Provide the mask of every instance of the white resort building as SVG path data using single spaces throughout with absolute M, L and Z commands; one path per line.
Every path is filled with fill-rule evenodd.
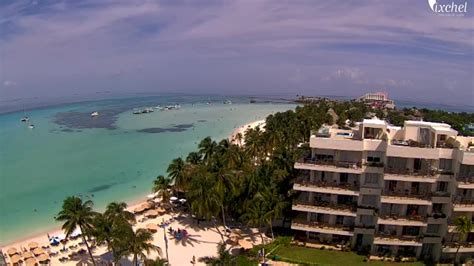
M 310 136 L 311 154 L 296 163 L 294 168 L 301 169 L 303 173 L 294 184 L 294 190 L 300 192 L 291 209 L 298 213 L 290 228 L 298 231 L 298 237 L 312 242 L 346 244 L 356 249 L 382 256 L 409 256 L 436 261 L 453 258 L 457 248 L 458 236 L 453 230 L 453 221 L 457 216 L 465 215 L 474 221 L 474 149 L 474 138 L 457 136 L 458 133 L 447 124 L 418 121 L 406 121 L 403 127 L 390 126 L 384 121 L 375 119 L 361 121 L 353 130 L 343 130 L 332 128 L 323 128 Z M 467 235 L 467 242 L 459 250 L 460 257 L 474 257 L 474 231 Z

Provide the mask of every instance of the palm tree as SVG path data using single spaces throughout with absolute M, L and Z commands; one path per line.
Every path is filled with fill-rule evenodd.
M 171 180 L 166 178 L 162 175 L 159 175 L 153 182 L 153 189 L 152 187 L 153 192 L 158 193 L 158 196 L 162 198 L 162 203 L 169 204 L 169 203 L 171 196 L 170 187 L 171 189 Z
M 192 179 L 188 192 L 188 198 L 191 203 L 191 211 L 199 218 L 203 218 L 209 221 L 218 216 L 221 211 L 221 196 L 217 193 L 216 188 L 216 179 L 209 172 L 202 171 Z M 216 223 L 215 225 L 216 229 L 221 236 L 223 242 L 224 241 L 224 237 Z
M 78 197 L 70 196 L 65 199 L 63 203 L 62 209 L 56 217 L 56 220 L 63 222 L 62 228 L 65 232 L 66 236 L 69 236 L 78 226 L 82 232 L 82 239 L 85 244 L 92 261 L 93 265 L 95 265 L 95 261 L 86 238 L 86 234 L 87 236 L 92 231 L 94 218 L 98 214 L 92 210 L 93 202 L 89 200 L 84 202 Z
M 107 249 L 111 251 L 114 258 L 114 262 L 117 263 L 122 256 L 119 245 L 118 244 L 120 241 L 121 236 L 119 232 L 123 230 L 122 226 L 125 226 L 126 221 L 121 221 L 117 219 L 112 219 L 104 214 L 98 214 L 94 219 L 93 224 L 93 228 L 91 234 L 95 239 L 97 245 L 107 244 Z
M 115 220 L 119 219 L 120 220 L 124 220 L 128 222 L 134 223 L 136 219 L 134 214 L 126 210 L 128 206 L 125 202 L 113 202 L 108 204 L 104 213 L 105 216 L 111 220 Z
M 173 182 L 175 187 L 180 190 L 184 191 L 187 184 L 188 183 L 186 179 L 185 170 L 185 162 L 180 158 L 176 158 L 172 160 L 167 169 L 167 171 L 168 175 Z
M 186 158 L 186 162 L 196 165 L 201 163 L 202 156 L 201 155 L 199 152 L 190 152 Z
M 235 138 L 238 142 L 240 146 L 242 146 L 243 136 L 241 132 L 240 132 L 236 134 Z
M 458 216 L 454 221 L 455 228 L 454 231 L 458 233 L 459 237 L 458 242 L 458 247 L 456 251 L 455 258 L 455 263 L 458 264 L 459 260 L 458 256 L 459 250 L 463 241 L 465 241 L 466 236 L 471 232 L 474 228 L 472 221 L 466 216 Z
M 211 157 L 213 156 L 216 151 L 217 145 L 218 144 L 209 137 L 206 137 L 200 142 L 198 146 L 199 150 L 200 153 L 203 154 L 203 160 L 207 163 L 209 162 Z
M 273 226 L 273 220 L 277 219 L 282 217 L 283 211 L 289 204 L 288 202 L 284 200 L 283 196 L 277 193 L 276 189 L 272 188 L 273 189 L 268 189 L 262 192 L 262 196 L 264 201 L 269 205 L 268 209 L 269 209 L 266 215 L 267 219 L 267 223 L 270 228 L 272 239 L 274 239 Z
M 124 236 L 124 240 L 127 244 L 127 253 L 133 255 L 133 265 L 138 265 L 138 258 L 140 258 L 144 261 L 148 260 L 147 259 L 147 255 L 149 255 L 151 251 L 157 251 L 161 257 L 161 249 L 151 243 L 153 239 L 152 233 L 145 229 L 141 228 L 135 231 L 131 228 L 129 228 L 128 233 Z
M 262 231 L 262 226 L 269 224 L 273 215 L 273 210 L 269 209 L 268 205 L 261 197 L 258 193 L 251 201 L 246 211 L 242 216 L 243 220 L 247 221 L 247 225 L 257 227 L 263 244 L 265 243 Z
M 220 242 L 217 247 L 218 255 L 217 257 L 208 257 L 206 263 L 208 265 L 218 266 L 233 265 L 233 259 L 232 255 L 228 252 L 226 248 L 226 244 L 224 242 Z
M 155 260 L 149 259 L 148 258 L 145 262 L 145 266 L 164 266 L 168 265 L 168 263 L 166 259 L 160 258 L 156 258 Z

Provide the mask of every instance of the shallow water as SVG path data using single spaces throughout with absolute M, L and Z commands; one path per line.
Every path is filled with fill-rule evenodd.
M 227 137 L 237 127 L 245 123 L 259 119 L 264 119 L 268 114 L 294 108 L 294 104 L 256 103 L 250 104 L 248 98 L 233 98 L 234 105 L 223 104 L 221 99 L 215 98 L 212 104 L 206 105 L 207 97 L 148 97 L 142 98 L 98 101 L 72 104 L 36 110 L 27 112 L 31 119 L 26 123 L 19 122 L 23 112 L 0 115 L 0 244 L 6 244 L 15 240 L 33 235 L 58 226 L 53 218 L 60 208 L 63 199 L 70 195 L 79 195 L 86 199 L 92 199 L 100 211 L 110 201 L 134 201 L 150 193 L 152 180 L 159 174 L 165 174 L 166 167 L 173 158 L 186 155 L 196 147 L 198 142 L 206 136 L 210 136 L 217 140 Z M 133 115 L 133 108 L 181 103 L 181 110 L 157 111 L 147 114 Z M 92 111 L 99 111 L 100 115 L 94 119 L 89 116 Z M 35 124 L 35 129 L 29 129 L 27 124 Z

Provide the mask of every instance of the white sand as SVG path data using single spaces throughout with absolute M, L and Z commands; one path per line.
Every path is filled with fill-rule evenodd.
M 265 120 L 256 120 L 258 121 L 254 121 L 241 126 L 234 130 L 232 134 L 229 136 L 229 140 L 234 143 L 239 145 L 243 145 L 245 143 L 245 139 L 244 138 L 246 130 L 252 128 L 260 127 L 261 130 L 263 130 L 265 125 Z M 239 133 L 243 136 L 242 140 L 240 143 L 236 138 L 237 134 L 239 134 Z
M 213 225 L 207 223 L 197 226 L 193 219 L 189 218 L 187 214 L 183 214 L 182 218 L 177 218 L 169 225 L 174 229 L 186 229 L 189 234 L 188 240 L 179 241 L 175 240 L 166 230 L 168 241 L 168 249 L 169 261 L 171 265 L 191 265 L 192 256 L 195 256 L 197 262 L 199 257 L 210 256 L 215 256 L 217 253 L 217 244 L 222 241 L 220 236 Z M 70 249 L 66 252 L 51 258 L 51 265 L 91 265 L 88 253 L 75 260 L 71 260 L 67 262 L 59 262 L 59 258 L 68 256 L 72 251 L 76 251 L 86 246 L 81 246 L 73 250 Z M 11 247 L 15 247 L 18 251 L 24 248 L 28 248 L 28 243 L 33 242 L 37 242 L 40 246 L 48 246 L 49 242 L 45 232 L 44 234 L 24 240 L 2 247 L 2 250 L 4 254 Z M 153 234 L 154 238 L 153 243 L 162 249 L 162 253 L 161 257 L 166 258 L 166 253 L 163 228 L 159 227 L 159 231 Z M 156 218 L 137 223 L 133 228 L 145 228 L 147 224 L 152 223 L 159 224 L 164 220 L 168 220 L 172 217 L 170 213 Z M 260 238 L 255 229 L 242 234 L 242 238 L 256 244 L 260 244 Z M 105 265 L 105 262 L 99 263 L 101 255 L 107 253 L 106 246 L 101 246 L 92 251 L 98 265 Z M 81 242 L 81 237 L 73 241 L 68 241 L 66 248 Z M 51 247 L 50 251 L 57 252 L 64 246 L 61 243 L 59 246 Z M 121 261 L 122 265 L 131 265 L 132 257 Z M 61 230 L 49 231 L 50 236 L 62 234 Z M 132 210 L 143 203 L 136 204 L 128 209 Z M 148 258 L 156 258 L 157 254 L 153 252 Z M 142 219 L 144 215 L 137 215 L 137 221 Z M 228 243 L 227 247 L 231 248 L 234 246 Z M 199 262 L 195 265 L 205 265 Z M 223 226 L 219 228 L 223 233 Z M 10 259 L 7 255 L 7 263 Z

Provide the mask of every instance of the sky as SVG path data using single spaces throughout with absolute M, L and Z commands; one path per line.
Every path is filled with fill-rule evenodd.
M 474 1 L 468 0 L 467 13 L 460 16 L 442 16 L 432 11 L 427 0 L 368 1 L 266 0 L 236 0 L 232 1 L 188 0 L 146 1 L 142 0 L 26 1 L 2 0 L 0 6 L 0 101 L 31 98 L 42 99 L 64 96 L 98 93 L 133 93 L 148 92 L 157 93 L 285 95 L 344 95 L 355 96 L 371 91 L 387 91 L 392 98 L 451 104 L 474 105 Z M 461 4 L 466 0 L 453 0 Z

